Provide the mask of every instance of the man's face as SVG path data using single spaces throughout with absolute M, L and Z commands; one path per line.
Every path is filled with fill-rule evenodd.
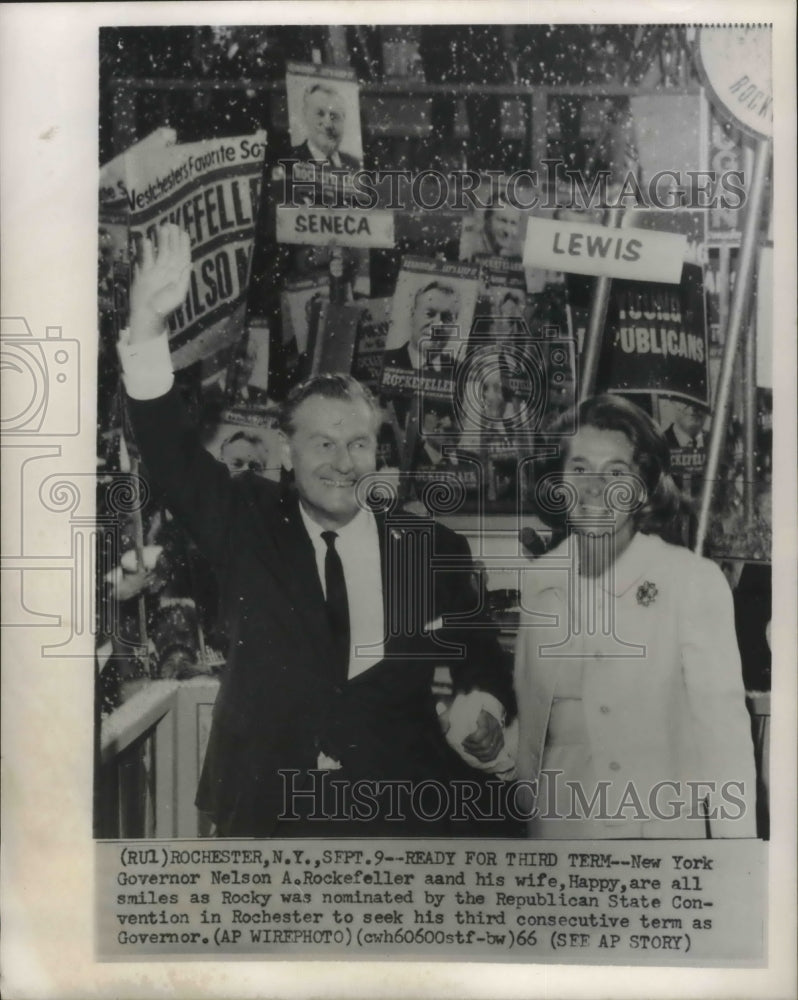
M 264 475 L 268 465 L 268 454 L 264 445 L 241 438 L 223 446 L 221 450 L 221 458 L 234 477 L 250 470 L 259 475 Z
M 486 225 L 489 239 L 492 243 L 495 251 L 502 256 L 512 256 L 517 255 L 521 252 L 520 239 L 520 215 L 511 208 L 497 208 L 487 214 Z
M 686 435 L 692 438 L 696 437 L 702 431 L 705 419 L 705 415 L 701 409 L 688 403 L 677 403 L 675 410 L 675 418 L 676 422 Z
M 428 410 L 423 413 L 422 426 L 422 431 L 424 438 L 439 449 L 446 443 L 451 443 L 451 434 L 453 423 L 451 416 L 447 413 L 440 413 L 435 410 Z
M 417 348 L 422 338 L 431 338 L 434 327 L 456 322 L 458 315 L 458 302 L 456 294 L 438 288 L 434 288 L 419 294 L 416 298 L 411 316 L 411 343 Z M 449 339 L 448 331 L 445 335 L 445 341 Z
M 500 304 L 500 313 L 503 318 L 523 318 L 523 305 L 518 297 L 507 295 Z
M 359 508 L 355 495 L 355 486 L 360 477 L 376 470 L 376 417 L 368 403 L 358 399 L 353 401 L 312 396 L 300 403 L 294 415 L 292 435 L 284 437 L 283 462 L 287 469 L 293 470 L 298 493 L 308 515 L 327 530 L 335 530 L 346 525 L 357 513 Z
M 322 90 L 317 90 L 304 98 L 304 117 L 309 141 L 328 157 L 337 151 L 343 136 L 345 121 L 345 110 L 341 98 L 336 94 Z

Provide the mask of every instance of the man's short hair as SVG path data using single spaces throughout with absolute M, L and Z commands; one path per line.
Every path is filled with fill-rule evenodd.
M 446 284 L 437 280 L 434 280 L 418 290 L 415 294 L 414 299 L 414 307 L 420 297 L 424 294 L 430 291 L 437 290 L 445 294 L 457 297 L 457 291 L 455 287 Z
M 230 436 L 224 440 L 220 447 L 220 452 L 230 445 L 240 441 L 257 446 L 263 446 L 263 440 L 257 435 L 251 432 L 241 430 L 235 432 Z
M 369 389 L 352 376 L 344 373 L 326 373 L 313 376 L 293 388 L 283 403 L 280 410 L 280 429 L 289 437 L 295 432 L 294 417 L 300 405 L 308 399 L 316 396 L 326 399 L 355 402 L 359 401 L 366 402 L 378 423 L 380 411 L 377 401 Z
M 500 302 L 500 307 L 504 305 L 508 300 L 520 306 L 525 305 L 526 299 L 525 294 L 519 290 L 514 290 L 512 289 L 505 292 Z
M 315 93 L 317 92 L 321 92 L 337 98 L 343 100 L 338 90 L 330 84 L 320 82 L 316 82 L 307 87 L 303 95 L 303 102 Z

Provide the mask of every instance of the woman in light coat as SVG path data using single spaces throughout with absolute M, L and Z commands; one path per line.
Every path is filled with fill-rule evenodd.
M 565 439 L 562 469 L 537 483 L 539 499 L 569 508 L 566 540 L 533 563 L 523 581 L 515 677 L 519 714 L 518 773 L 524 792 L 535 795 L 528 835 L 555 839 L 629 837 L 746 837 L 755 835 L 755 773 L 752 741 L 734 625 L 731 592 L 716 564 L 664 539 L 674 536 L 681 499 L 670 475 L 668 446 L 648 415 L 619 397 L 604 396 L 585 401 L 578 410 L 575 435 Z

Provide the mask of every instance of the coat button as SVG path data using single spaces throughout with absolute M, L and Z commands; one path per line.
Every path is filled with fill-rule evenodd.
M 610 761 L 609 766 L 610 770 L 617 772 L 621 769 L 621 765 L 616 761 Z
M 601 705 L 600 708 L 600 712 L 605 715 L 610 713 L 610 707 L 606 705 Z

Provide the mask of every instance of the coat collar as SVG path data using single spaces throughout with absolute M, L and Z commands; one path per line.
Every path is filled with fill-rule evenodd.
M 661 542 L 658 537 L 637 532 L 626 549 L 614 563 L 600 578 L 600 584 L 605 591 L 619 597 L 626 593 L 656 562 L 656 551 Z
M 598 579 L 599 586 L 607 593 L 620 597 L 628 591 L 647 571 L 651 571 L 662 557 L 661 548 L 664 544 L 658 536 L 643 534 L 639 532 L 634 535 L 629 545 L 619 558 Z M 562 572 L 579 572 L 579 558 L 578 545 L 574 536 L 570 535 L 558 546 L 541 558 L 545 560 L 552 558 L 558 561 L 564 560 Z M 553 588 L 567 595 L 569 583 L 562 577 L 552 584 Z

